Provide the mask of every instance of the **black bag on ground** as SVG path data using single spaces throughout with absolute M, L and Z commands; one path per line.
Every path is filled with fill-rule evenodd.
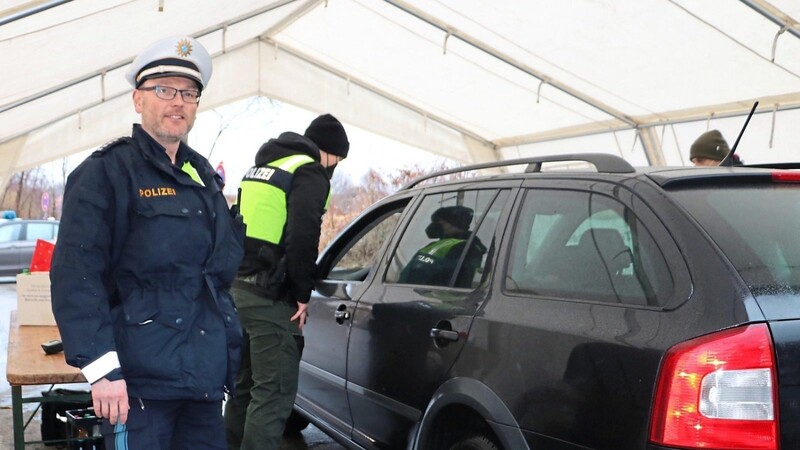
M 41 403 L 41 435 L 43 441 L 54 440 L 62 440 L 76 437 L 72 426 L 68 423 L 67 418 L 66 411 L 92 407 L 92 402 L 90 399 L 85 401 L 75 400 L 69 400 L 47 401 Z M 80 395 L 90 395 L 89 391 L 58 388 L 50 391 L 42 391 L 42 397 L 58 397 Z M 46 443 L 47 446 L 55 446 L 59 448 L 67 448 L 67 443 L 61 442 L 59 443 Z M 69 448 L 80 448 L 80 446 L 70 444 Z

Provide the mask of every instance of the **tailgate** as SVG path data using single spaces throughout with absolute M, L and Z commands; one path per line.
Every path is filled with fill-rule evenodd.
M 779 401 L 779 413 L 781 440 L 781 449 L 800 449 L 800 319 L 769 322 L 772 333 L 777 360 L 779 387 L 778 391 Z

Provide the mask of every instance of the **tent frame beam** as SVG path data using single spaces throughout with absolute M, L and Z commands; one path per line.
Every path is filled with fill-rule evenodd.
M 787 31 L 797 38 L 800 38 L 800 30 L 797 21 L 792 18 L 766 0 L 739 0 L 743 3 L 769 20 Z
M 718 119 L 747 116 L 755 100 L 714 105 L 645 116 L 639 116 L 635 118 L 640 125 L 636 129 L 693 122 L 709 119 L 709 111 L 714 111 L 713 118 Z M 588 136 L 611 132 L 632 130 L 632 128 L 613 120 L 585 125 L 551 130 L 543 132 L 504 138 L 492 141 L 498 147 L 519 146 L 571 138 Z M 770 113 L 800 109 L 800 93 L 788 96 L 784 95 L 757 99 L 761 103 L 755 114 Z
M 2 26 L 33 15 L 70 2 L 73 0 L 53 0 L 44 4 L 23 10 L 5 17 L 0 18 L 0 26 Z

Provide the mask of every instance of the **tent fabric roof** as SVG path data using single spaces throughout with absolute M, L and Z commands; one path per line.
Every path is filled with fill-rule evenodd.
M 201 111 L 260 94 L 314 111 L 332 113 L 347 123 L 462 162 L 481 162 L 564 148 L 560 141 L 571 138 L 572 149 L 595 145 L 595 151 L 618 152 L 635 164 L 683 163 L 684 151 L 672 126 L 693 122 L 721 126 L 731 142 L 755 100 L 759 101 L 760 122 L 773 123 L 769 138 L 772 145 L 775 115 L 795 112 L 800 104 L 800 4 L 792 0 L 634 0 L 492 0 L 239 0 L 222 4 L 215 0 L 116 0 L 42 1 L 10 0 L 0 7 L 0 56 L 6 69 L 0 72 L 0 185 L 13 173 L 93 147 L 128 132 L 136 118 L 123 74 L 137 53 L 157 38 L 184 33 L 198 38 L 214 57 L 214 74 L 202 100 Z

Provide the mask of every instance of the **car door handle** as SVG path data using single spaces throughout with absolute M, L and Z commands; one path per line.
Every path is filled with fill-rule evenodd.
M 449 330 L 437 328 L 432 328 L 430 333 L 430 337 L 439 340 L 439 339 L 449 341 L 454 341 L 452 342 L 458 341 L 459 337 L 459 333 L 456 331 Z
M 334 312 L 334 316 L 337 323 L 342 324 L 345 320 L 350 320 L 351 316 L 350 312 L 346 310 L 338 310 Z

